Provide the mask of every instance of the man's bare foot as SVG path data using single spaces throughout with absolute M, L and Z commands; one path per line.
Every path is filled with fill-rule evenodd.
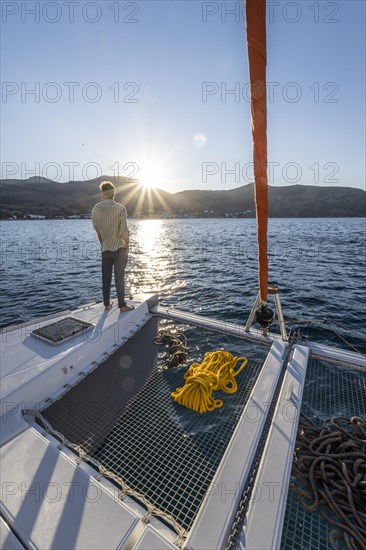
M 126 305 L 122 307 L 121 306 L 120 311 L 121 313 L 131 311 L 135 309 L 134 306 L 130 306 Z
M 112 302 L 107 306 L 105 306 L 105 311 L 107 311 L 111 309 L 113 305 L 113 302 Z

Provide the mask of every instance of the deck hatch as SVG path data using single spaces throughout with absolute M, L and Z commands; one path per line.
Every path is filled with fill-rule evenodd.
M 302 404 L 302 412 L 314 421 L 317 425 L 321 426 L 326 418 L 337 416 L 351 417 L 356 415 L 366 418 L 366 373 L 358 370 L 354 370 L 313 358 L 311 358 L 308 364 Z M 329 549 L 329 533 L 334 528 L 322 518 L 317 509 L 312 513 L 305 510 L 301 505 L 297 494 L 290 486 L 285 515 L 281 546 L 281 550 L 289 550 L 293 548 L 315 548 L 321 550 Z M 296 482 L 292 477 L 290 482 Z
M 53 345 L 57 345 L 63 343 L 92 329 L 95 325 L 87 321 L 74 317 L 70 316 L 36 329 L 31 332 L 32 335 L 45 341 Z
M 256 355 L 248 353 L 254 347 L 237 338 L 191 327 L 185 331 L 189 341 L 189 356 L 203 357 L 204 352 L 222 347 L 235 354 L 246 355 L 249 359 L 248 365 L 238 377 L 238 391 L 231 395 L 224 394 L 224 408 L 201 415 L 188 410 L 175 403 L 169 393 L 183 384 L 184 368 L 162 370 L 166 355 L 152 341 L 159 327 L 157 319 L 152 319 L 128 342 L 108 358 L 81 382 L 61 398 L 42 412 L 47 421 L 70 441 L 81 446 L 86 453 L 99 461 L 104 467 L 118 475 L 132 488 L 142 494 L 157 508 L 173 517 L 184 530 L 190 528 L 208 490 L 253 387 L 261 370 L 267 350 L 257 349 Z

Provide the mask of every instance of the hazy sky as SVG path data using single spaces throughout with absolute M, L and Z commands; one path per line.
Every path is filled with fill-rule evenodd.
M 23 178 L 38 174 L 57 180 L 89 179 L 101 174 L 129 175 L 172 192 L 184 189 L 230 189 L 252 181 L 252 153 L 245 22 L 242 1 L 115 1 L 4 1 L 2 7 L 2 177 Z M 308 184 L 365 187 L 365 1 L 301 1 L 294 2 L 269 1 L 267 9 L 268 61 L 268 132 L 269 178 L 272 185 Z

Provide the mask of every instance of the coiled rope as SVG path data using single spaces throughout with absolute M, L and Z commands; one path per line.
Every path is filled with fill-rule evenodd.
M 223 401 L 220 399 L 214 399 L 212 395 L 213 391 L 220 390 L 226 393 L 231 394 L 237 392 L 237 383 L 235 378 L 244 368 L 249 360 L 245 357 L 235 357 L 231 353 L 222 350 L 206 353 L 202 363 L 193 363 L 184 375 L 186 382 L 184 386 L 176 389 L 171 395 L 176 402 L 196 412 L 203 413 L 223 406 Z M 238 361 L 242 361 L 242 364 L 235 370 Z
M 169 345 L 169 352 L 168 363 L 167 368 L 175 367 L 186 363 L 186 359 L 187 355 L 186 351 L 187 345 L 187 340 L 186 336 L 182 333 L 177 332 L 175 329 L 170 328 L 166 329 L 163 329 L 159 331 L 157 336 L 153 340 L 155 344 Z M 180 339 L 183 338 L 183 341 Z
M 329 543 L 333 549 L 339 548 L 337 541 L 341 538 L 349 550 L 366 550 L 366 420 L 359 417 L 346 418 L 338 417 L 326 420 L 323 427 L 319 428 L 305 417 L 307 421 L 299 423 L 299 430 L 292 474 L 300 483 L 300 487 L 296 485 L 292 487 L 300 494 L 300 501 L 305 510 L 314 511 L 317 507 L 321 516 L 336 528 L 331 531 L 329 537 Z

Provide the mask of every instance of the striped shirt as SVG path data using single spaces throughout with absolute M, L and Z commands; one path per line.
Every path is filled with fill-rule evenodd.
M 102 251 L 115 251 L 121 248 L 127 248 L 127 244 L 129 237 L 129 230 L 127 224 L 127 215 L 126 208 L 112 199 L 105 199 L 95 205 L 92 211 L 91 217 L 93 226 L 97 233 L 101 241 L 101 245 Z

